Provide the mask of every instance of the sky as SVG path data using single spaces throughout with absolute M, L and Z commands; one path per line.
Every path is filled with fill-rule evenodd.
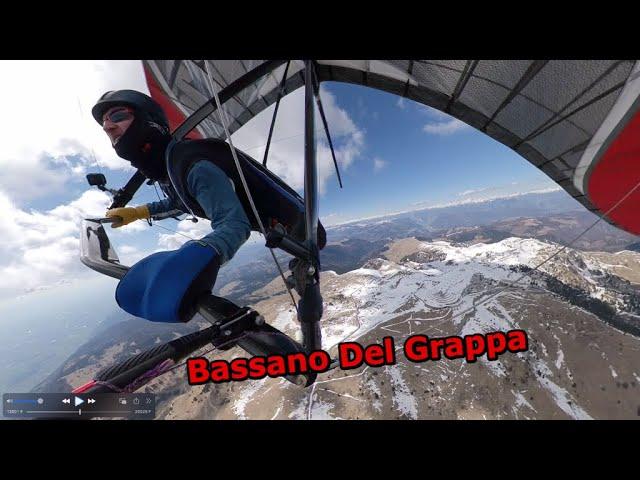
M 147 92 L 140 61 L 0 61 L 3 88 L 0 92 L 3 114 L 0 118 L 3 140 L 0 146 L 0 224 L 0 304 L 20 296 L 69 283 L 69 279 L 94 278 L 97 274 L 84 267 L 78 259 L 78 229 L 82 217 L 103 216 L 111 200 L 109 195 L 87 185 L 85 175 L 90 172 L 104 173 L 111 188 L 120 188 L 134 171 L 127 162 L 116 156 L 107 137 L 91 116 L 90 109 L 104 91 L 128 88 Z M 554 188 L 556 184 L 514 152 L 459 121 L 433 109 L 399 97 L 364 87 L 328 82 L 323 84 L 321 95 L 338 160 L 344 188 L 340 190 L 320 119 L 316 118 L 320 186 L 320 218 L 327 226 L 358 219 L 449 203 Z M 269 167 L 302 194 L 303 183 L 304 93 L 302 88 L 282 99 L 269 156 Z M 108 232 L 122 262 L 129 265 L 156 251 L 178 248 L 186 239 L 201 237 L 210 231 L 210 223 L 167 220 L 150 227 L 142 221 Z M 234 145 L 261 161 L 273 111 L 272 105 L 233 135 Z M 155 189 L 143 185 L 129 205 L 133 205 L 159 200 Z M 251 242 L 263 242 L 259 234 L 253 234 Z

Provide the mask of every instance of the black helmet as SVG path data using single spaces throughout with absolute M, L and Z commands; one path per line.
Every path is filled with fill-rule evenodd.
M 138 111 L 145 112 L 149 119 L 163 126 L 168 128 L 169 124 L 165 113 L 161 107 L 154 99 L 143 93 L 133 90 L 118 90 L 105 92 L 92 109 L 92 115 L 97 122 L 102 126 L 102 118 L 104 114 L 109 108 L 119 105 L 126 105 L 131 107 Z

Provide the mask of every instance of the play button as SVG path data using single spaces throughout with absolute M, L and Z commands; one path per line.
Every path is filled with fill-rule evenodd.
M 77 406 L 82 405 L 80 404 L 84 403 L 84 400 L 76 396 L 74 400 L 74 405 Z

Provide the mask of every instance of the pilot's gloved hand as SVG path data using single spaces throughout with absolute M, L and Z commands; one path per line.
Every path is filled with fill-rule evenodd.
M 155 253 L 136 263 L 119 282 L 116 291 L 116 301 L 122 309 L 135 316 L 158 322 L 188 322 L 197 311 L 196 301 L 199 296 L 205 293 L 210 293 L 215 282 L 220 264 L 219 253 L 212 246 L 196 241 L 186 242 L 179 250 Z
M 142 205 L 135 207 L 127 207 L 111 209 L 106 212 L 106 217 L 110 218 L 119 217 L 121 220 L 112 223 L 112 228 L 117 228 L 139 219 L 146 219 L 150 218 L 150 213 L 147 205 Z

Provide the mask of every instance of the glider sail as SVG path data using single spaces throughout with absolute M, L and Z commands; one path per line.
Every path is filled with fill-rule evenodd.
M 315 64 L 318 80 L 352 83 L 378 89 L 405 97 L 444 112 L 470 125 L 512 149 L 542 171 L 589 210 L 605 218 L 608 222 L 636 235 L 640 233 L 640 189 L 636 189 L 626 200 L 607 214 L 640 180 L 640 62 L 631 60 L 319 60 Z M 206 61 L 230 121 L 229 130 L 231 134 L 264 109 L 276 102 L 281 88 L 285 95 L 304 85 L 305 61 L 292 60 L 287 70 L 287 60 L 150 60 L 143 63 L 148 86 L 152 96 L 166 109 L 172 129 L 178 138 L 224 138 L 224 130 L 216 115 L 210 115 L 215 109 L 204 66 Z

